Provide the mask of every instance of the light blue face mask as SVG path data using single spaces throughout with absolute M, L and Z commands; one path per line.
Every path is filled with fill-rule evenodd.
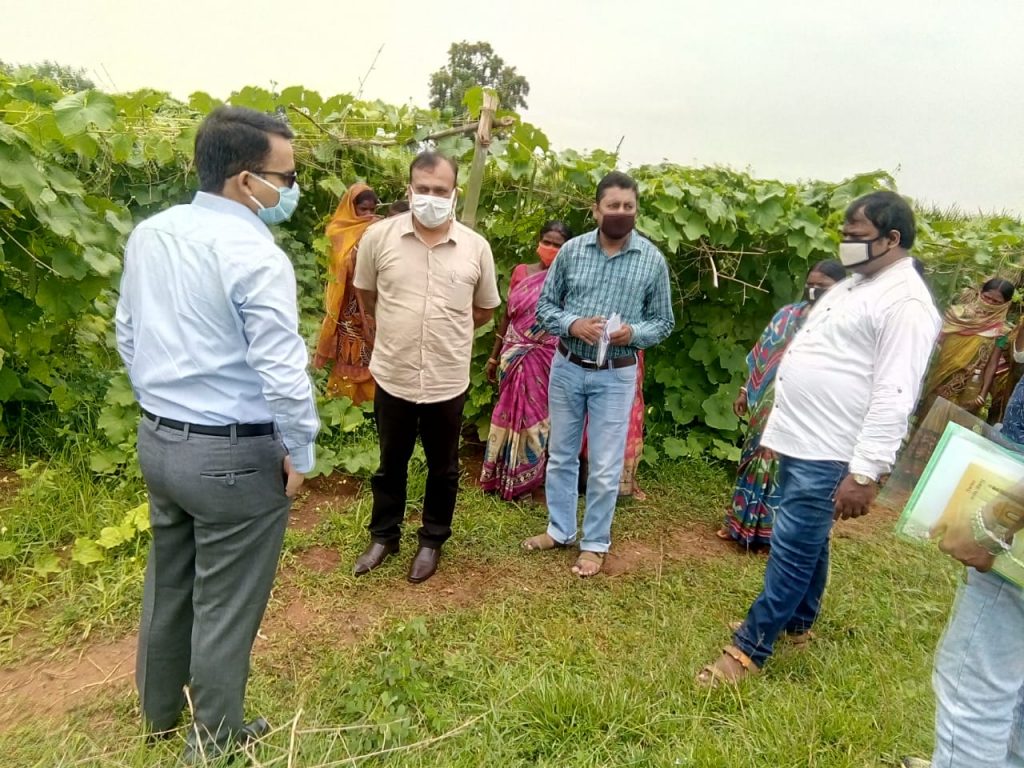
M 272 207 L 265 207 L 254 195 L 249 197 L 258 205 L 257 215 L 267 225 L 276 225 L 287 221 L 296 210 L 300 196 L 300 189 L 297 182 L 291 187 L 277 187 L 256 174 L 251 175 L 268 186 L 277 190 L 279 197 L 278 203 Z

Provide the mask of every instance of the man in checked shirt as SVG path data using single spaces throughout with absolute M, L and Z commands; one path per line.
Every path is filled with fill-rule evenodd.
M 577 537 L 577 493 L 581 446 L 585 422 L 589 433 L 589 469 L 580 553 L 571 571 L 582 578 L 598 574 L 608 551 L 637 372 L 637 350 L 653 346 L 667 337 L 674 327 L 668 268 L 660 250 L 634 230 L 639 187 L 630 176 L 613 170 L 599 182 L 592 211 L 599 228 L 563 244 L 550 270 L 536 309 L 538 322 L 546 331 L 561 337 L 551 370 L 549 386 L 550 433 L 546 485 L 549 524 L 546 531 L 521 543 L 527 552 L 572 546 Z M 606 360 L 598 366 L 597 347 L 609 318 L 618 314 L 622 326 L 609 334 Z

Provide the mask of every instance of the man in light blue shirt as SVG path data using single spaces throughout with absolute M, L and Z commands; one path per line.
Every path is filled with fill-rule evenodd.
M 294 271 L 266 225 L 286 221 L 299 202 L 290 130 L 282 121 L 249 109 L 221 107 L 210 114 L 197 131 L 195 157 L 201 188 L 190 205 L 178 205 L 139 224 L 128 241 L 116 318 L 118 346 L 143 413 L 138 430 L 139 461 L 148 489 L 153 537 L 145 580 L 136 675 L 145 723 L 156 734 L 169 734 L 177 725 L 186 703 L 183 689 L 188 685 L 194 717 L 183 760 L 194 763 L 226 752 L 267 729 L 264 719 L 243 725 L 243 703 L 250 653 L 273 583 L 291 502 L 314 463 L 314 442 L 319 426 L 303 340 L 299 335 Z

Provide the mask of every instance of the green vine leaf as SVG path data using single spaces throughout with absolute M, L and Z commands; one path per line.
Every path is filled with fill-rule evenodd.
M 90 565 L 104 560 L 105 556 L 104 552 L 97 543 L 90 539 L 80 537 L 75 539 L 71 557 L 73 561 L 82 565 Z
M 91 125 L 101 130 L 106 130 L 112 128 L 115 118 L 115 106 L 113 100 L 105 94 L 95 90 L 86 90 L 66 96 L 54 105 L 53 110 L 58 126 L 65 136 L 72 136 L 83 133 Z

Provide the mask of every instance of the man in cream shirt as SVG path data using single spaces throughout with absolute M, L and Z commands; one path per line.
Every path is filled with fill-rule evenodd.
M 407 576 L 412 583 L 423 582 L 435 573 L 443 544 L 450 536 L 459 478 L 458 446 L 475 329 L 489 321 L 500 302 L 491 250 L 484 238 L 453 219 L 457 170 L 453 160 L 431 151 L 417 155 L 410 167 L 410 211 L 370 226 L 360 243 L 353 282 L 369 314 L 376 319 L 376 336 L 369 369 L 378 383 L 374 403 L 380 442 L 380 467 L 372 478 L 373 506 L 369 528 L 371 543 L 356 562 L 355 575 L 362 575 L 378 567 L 390 555 L 398 551 L 406 501 L 408 463 L 418 434 L 424 447 L 428 471 L 418 549 Z
M 719 659 L 701 671 L 698 683 L 733 682 L 759 670 L 772 653 L 775 641 L 783 633 L 796 642 L 805 641 L 818 613 L 828 574 L 829 536 L 834 519 L 865 515 L 877 494 L 879 477 L 889 472 L 908 426 L 941 322 L 928 290 L 908 254 L 916 233 L 912 209 L 897 193 L 882 191 L 859 198 L 847 208 L 839 259 L 856 274 L 835 286 L 815 306 L 783 357 L 775 382 L 775 403 L 761 442 L 779 455 L 779 505 L 763 589 Z

